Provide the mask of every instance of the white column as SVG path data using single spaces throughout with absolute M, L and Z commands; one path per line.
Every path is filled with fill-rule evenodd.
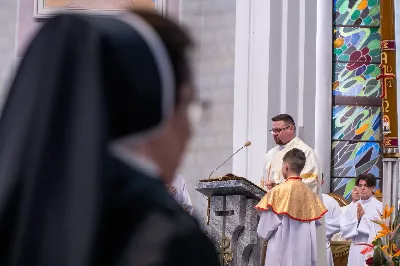
M 234 101 L 233 153 L 244 144 L 246 140 L 252 141 L 252 145 L 239 153 L 233 158 L 233 173 L 247 178 L 254 183 L 258 184 L 262 176 L 262 169 L 264 157 L 266 152 L 268 128 L 269 124 L 267 113 L 268 113 L 268 83 L 270 60 L 269 61 L 270 13 L 270 0 L 237 0 L 236 15 L 235 70 Z
M 316 57 L 315 46 L 317 15 L 316 0 L 301 0 L 292 2 L 288 0 L 277 1 L 271 0 L 237 0 L 236 20 L 234 107 L 233 148 L 233 152 L 242 146 L 246 140 L 250 140 L 252 145 L 238 154 L 233 159 L 233 173 L 245 177 L 258 184 L 261 178 L 263 171 L 264 156 L 269 149 L 273 148 L 275 144 L 268 130 L 271 126 L 271 118 L 280 113 L 290 113 L 298 123 L 299 135 L 309 146 L 314 147 L 315 141 L 314 119 L 303 119 L 315 116 L 315 94 L 317 86 L 315 85 Z M 324 140 L 330 145 L 330 137 Z M 331 27 L 327 32 L 331 32 Z
M 248 139 L 248 100 L 249 78 L 249 61 L 251 26 L 251 4 L 252 0 L 236 0 L 236 18 L 235 41 L 235 63 L 234 86 L 234 110 L 233 133 L 233 152 L 240 148 Z M 233 156 L 233 173 L 239 176 L 247 177 L 247 158 L 248 148 Z
M 397 213 L 398 209 L 399 192 L 399 181 L 400 169 L 399 171 L 400 160 L 396 158 L 384 158 L 383 161 L 383 180 L 384 178 L 383 187 L 383 197 L 382 202 L 384 207 L 387 203 L 388 206 L 395 206 L 395 211 L 392 213 Z
M 270 11 L 270 0 L 252 0 L 252 36 L 251 41 L 250 64 L 249 111 L 248 119 L 249 123 L 248 134 L 250 140 L 252 141 L 253 145 L 249 147 L 247 176 L 247 178 L 258 185 L 263 174 L 263 165 L 267 147 L 267 136 L 270 123 L 268 119 L 268 109 L 266 108 L 269 101 L 269 91 L 266 85 L 269 81 L 270 55 Z
M 324 179 L 323 192 L 329 192 L 330 188 L 331 143 L 332 92 L 331 86 L 332 82 L 332 13 L 332 1 L 317 1 L 317 25 L 316 48 L 316 85 L 315 108 L 315 150 L 320 162 L 321 172 L 323 175 Z

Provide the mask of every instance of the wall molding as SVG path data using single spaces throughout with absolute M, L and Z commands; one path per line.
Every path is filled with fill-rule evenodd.
M 242 146 L 246 140 L 250 140 L 253 144 L 245 150 L 235 156 L 233 160 L 233 172 L 238 175 L 243 176 L 258 184 L 262 174 L 262 167 L 267 146 L 268 122 L 267 117 L 268 110 L 265 105 L 268 101 L 268 90 L 265 84 L 268 84 L 269 70 L 270 64 L 269 60 L 270 28 L 270 1 L 258 0 L 237 0 L 236 36 L 247 36 L 247 38 L 236 38 L 235 69 L 234 104 L 234 123 L 233 150 L 235 151 Z

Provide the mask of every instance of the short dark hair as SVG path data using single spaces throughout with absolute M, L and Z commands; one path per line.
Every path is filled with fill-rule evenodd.
M 300 174 L 304 167 L 306 162 L 306 158 L 305 154 L 302 150 L 295 148 L 293 148 L 285 154 L 283 158 L 283 162 L 285 162 L 288 164 L 290 169 L 293 170 L 296 174 Z
M 361 179 L 365 181 L 367 186 L 370 187 L 375 187 L 376 185 L 376 177 L 372 174 L 361 174 L 357 176 L 356 181 L 356 186 L 358 186 Z
M 275 116 L 270 120 L 274 121 L 272 122 L 283 121 L 288 124 L 295 126 L 295 123 L 293 117 L 288 114 L 280 114 L 276 116 Z
M 176 92 L 175 97 L 176 103 L 179 103 L 179 92 L 183 85 L 192 81 L 191 67 L 187 55 L 189 49 L 193 46 L 193 42 L 189 34 L 180 26 L 174 22 L 154 12 L 151 12 L 139 10 L 132 10 L 131 12 L 135 13 L 148 23 L 155 31 L 159 36 L 166 48 L 172 64 L 176 86 Z

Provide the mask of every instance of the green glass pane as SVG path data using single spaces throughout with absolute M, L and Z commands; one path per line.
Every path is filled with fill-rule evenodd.
M 359 18 L 360 14 L 360 11 L 359 10 L 355 10 L 351 16 L 351 19 L 354 21 Z
M 334 1 L 333 14 L 333 25 L 362 25 L 364 26 L 369 25 L 379 25 L 380 17 L 380 0 L 338 0 Z

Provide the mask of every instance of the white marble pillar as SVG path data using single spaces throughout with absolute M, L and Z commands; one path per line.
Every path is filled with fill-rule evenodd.
M 321 171 L 324 179 L 323 192 L 330 192 L 330 188 L 331 144 L 331 128 L 332 106 L 332 50 L 332 1 L 317 1 L 317 19 L 316 50 L 316 80 L 315 113 L 315 150 L 320 162 Z
M 382 188 L 383 193 L 383 197 L 382 202 L 384 207 L 387 203 L 388 206 L 395 206 L 395 211 L 392 213 L 397 213 L 398 209 L 398 204 L 400 188 L 399 180 L 400 172 L 400 159 L 396 158 L 384 158 L 383 161 L 383 190 Z

